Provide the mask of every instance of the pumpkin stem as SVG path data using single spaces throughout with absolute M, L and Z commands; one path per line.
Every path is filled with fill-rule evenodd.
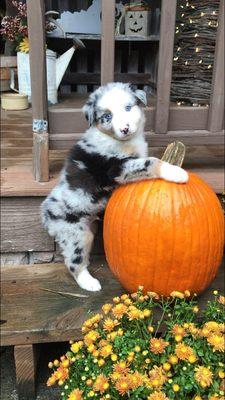
M 167 147 L 162 157 L 162 161 L 165 161 L 173 165 L 182 166 L 185 155 L 185 151 L 186 151 L 185 145 L 181 142 L 177 141 L 170 143 Z

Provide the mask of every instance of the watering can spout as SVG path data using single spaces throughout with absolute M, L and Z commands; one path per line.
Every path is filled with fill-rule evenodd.
M 57 58 L 56 63 L 56 85 L 57 89 L 58 89 L 64 74 L 74 53 L 75 49 L 75 47 L 73 46 L 67 51 L 59 57 Z
M 56 63 L 56 85 L 57 89 L 58 89 L 64 74 L 66 70 L 73 55 L 75 50 L 79 48 L 85 48 L 85 46 L 82 41 L 77 38 L 74 38 L 73 41 L 73 46 L 67 51 L 59 57 L 57 58 Z

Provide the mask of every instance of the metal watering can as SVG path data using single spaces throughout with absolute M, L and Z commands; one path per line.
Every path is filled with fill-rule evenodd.
M 47 86 L 48 102 L 51 104 L 56 104 L 58 100 L 57 95 L 58 88 L 65 72 L 74 53 L 77 48 L 85 47 L 82 41 L 76 38 L 72 40 L 74 43 L 72 47 L 63 54 L 57 58 L 56 52 L 48 49 L 46 51 L 46 58 L 47 80 Z M 17 91 L 21 94 L 28 94 L 28 101 L 31 102 L 31 94 L 30 73 L 30 69 L 29 54 L 22 52 L 18 52 L 17 55 L 18 84 L 18 90 L 15 89 L 15 84 L 14 73 L 12 69 L 10 87 L 13 90 Z

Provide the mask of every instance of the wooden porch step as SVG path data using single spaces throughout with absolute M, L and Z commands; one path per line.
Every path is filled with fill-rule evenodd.
M 2 267 L 2 310 L 1 314 L 2 322 L 2 345 L 19 345 L 49 342 L 66 341 L 72 338 L 79 338 L 81 334 L 80 329 L 89 312 L 99 312 L 103 304 L 112 300 L 113 297 L 122 293 L 123 289 L 112 275 L 103 257 L 95 257 L 91 264 L 90 270 L 96 278 L 100 280 L 102 284 L 103 290 L 99 292 L 88 292 L 80 289 L 63 264 L 53 264 L 55 263 L 28 265 L 6 266 Z M 65 296 L 43 290 L 44 289 L 72 293 L 79 297 Z
M 10 164 L 6 159 L 2 160 L 1 181 L 2 188 L 1 195 L 3 197 L 42 196 L 42 197 L 46 196 L 57 183 L 63 160 L 61 159 L 53 159 L 50 165 L 50 180 L 47 182 L 39 182 L 35 181 L 33 176 L 31 162 L 29 159 L 14 160 L 12 159 Z M 209 184 L 216 193 L 222 193 L 224 190 L 224 168 L 222 164 L 216 165 L 216 163 L 213 165 L 209 164 L 191 165 L 187 165 L 187 169 L 198 174 L 201 177 Z M 151 154 L 156 156 L 158 154 Z
M 61 342 L 81 338 L 81 326 L 91 313 L 98 313 L 104 303 L 111 302 L 113 297 L 120 295 L 125 291 L 112 275 L 103 257 L 95 257 L 91 264 L 90 270 L 96 278 L 100 279 L 103 289 L 99 292 L 88 292 L 79 288 L 63 264 L 53 264 L 4 266 L 2 270 L 1 335 L 1 346 L 14 345 L 14 351 L 19 399 L 24 400 L 33 400 L 35 396 L 35 381 L 38 343 Z M 212 291 L 216 289 L 222 292 L 224 291 L 224 268 L 220 268 L 216 278 L 205 292 L 199 296 L 200 307 L 204 307 L 207 301 L 212 295 Z M 63 295 L 55 292 L 71 293 L 78 296 Z
M 104 303 L 111 302 L 113 297 L 120 295 L 125 291 L 113 276 L 103 256 L 94 256 L 91 263 L 90 271 L 95 277 L 99 279 L 102 285 L 102 290 L 98 292 L 88 292 L 78 287 L 78 286 L 63 264 L 53 263 L 29 265 L 3 266 L 1 275 L 2 281 L 1 328 L 1 346 L 14 345 L 19 345 L 50 342 L 60 342 L 82 337 L 80 328 L 90 312 L 95 313 L 100 312 L 101 308 Z M 214 289 L 224 292 L 224 268 L 221 266 L 216 278 L 209 288 L 205 292 L 199 296 L 200 303 L 204 305 Z M 77 296 L 62 295 L 50 291 L 71 293 Z

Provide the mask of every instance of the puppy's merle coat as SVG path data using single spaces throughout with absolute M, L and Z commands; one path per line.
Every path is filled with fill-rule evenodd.
M 139 90 L 133 91 L 128 84 L 112 83 L 101 87 L 91 94 L 83 110 L 90 126 L 82 138 L 72 149 L 65 163 L 59 183 L 52 191 L 42 205 L 42 220 L 50 235 L 55 237 L 60 246 L 66 265 L 79 285 L 86 290 L 96 291 L 101 289 L 100 283 L 90 275 L 87 269 L 89 262 L 89 258 L 94 236 L 94 221 L 98 218 L 98 214 L 102 212 L 113 189 L 119 185 L 129 182 L 151 178 L 163 178 L 167 180 L 182 183 L 188 181 L 188 175 L 183 169 L 161 161 L 157 158 L 147 157 L 147 144 L 144 138 L 144 124 L 145 120 L 143 111 L 139 106 L 140 102 L 146 105 L 146 97 L 144 92 Z

